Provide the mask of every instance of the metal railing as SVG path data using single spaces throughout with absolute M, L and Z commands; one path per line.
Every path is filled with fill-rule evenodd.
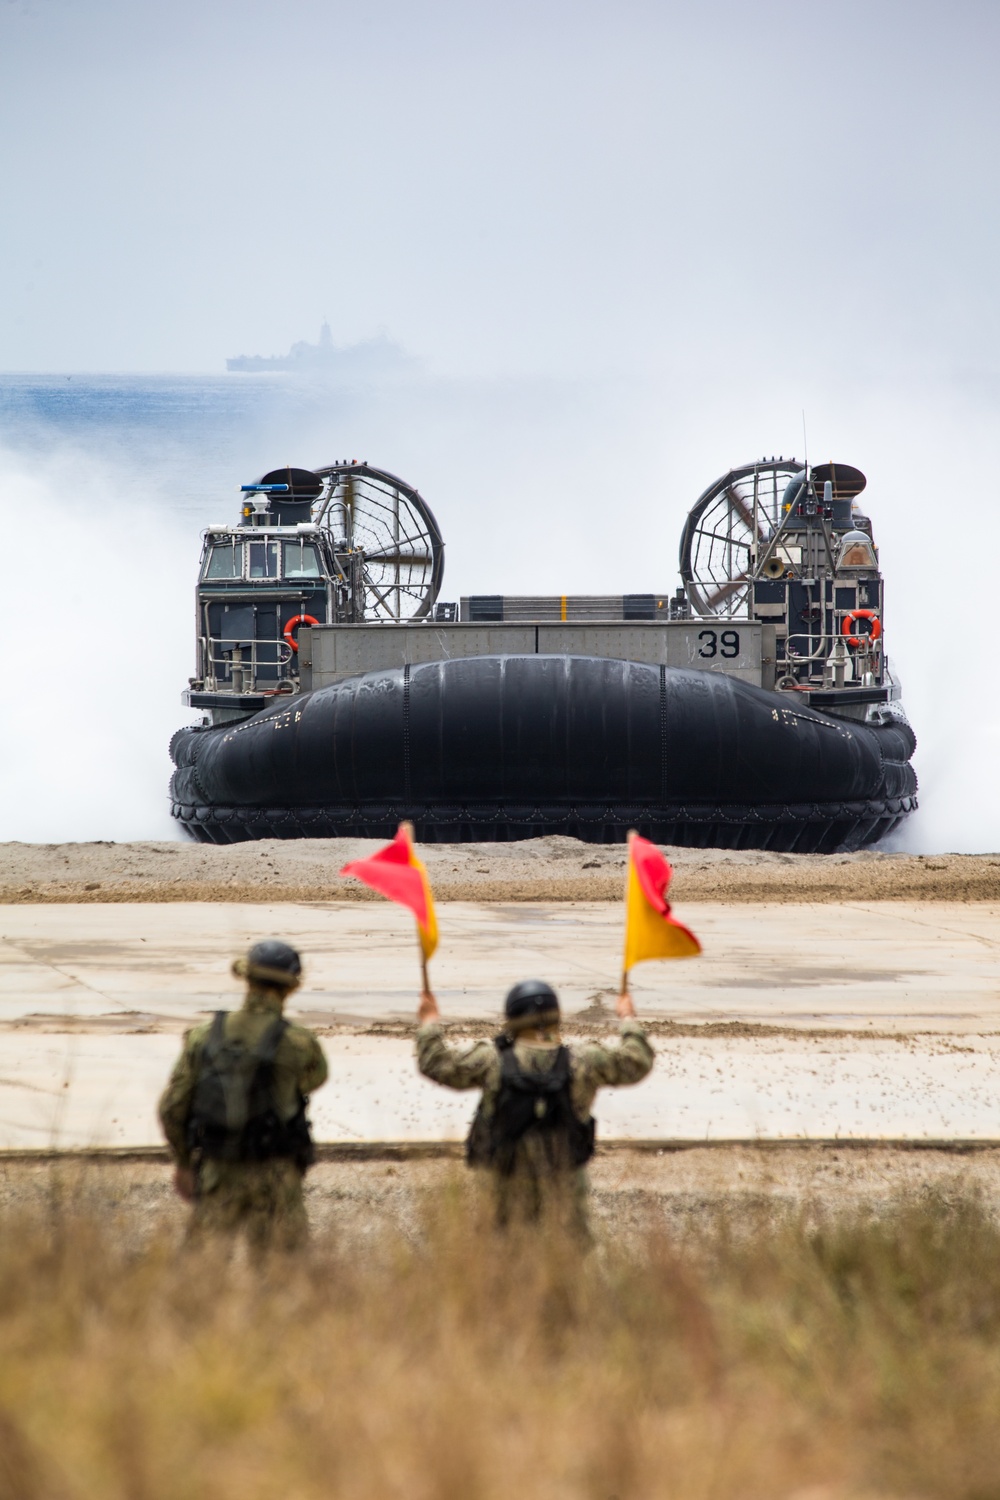
M 802 631 L 789 632 L 787 636 L 779 636 L 776 645 L 776 669 L 779 679 L 782 673 L 794 675 L 798 669 L 822 662 L 822 678 L 824 687 L 841 688 L 853 685 L 882 685 L 883 662 L 881 637 L 865 637 L 863 646 L 850 648 L 841 624 L 835 633 Z M 807 650 L 800 650 L 793 644 L 798 641 L 805 642 Z M 850 611 L 839 611 L 845 618 Z M 809 674 L 809 680 L 813 681 L 815 674 Z
M 203 636 L 199 640 L 200 655 L 205 683 L 209 690 L 227 689 L 235 693 L 248 692 L 273 686 L 298 674 L 286 670 L 296 655 L 284 640 L 249 641 L 245 639 Z

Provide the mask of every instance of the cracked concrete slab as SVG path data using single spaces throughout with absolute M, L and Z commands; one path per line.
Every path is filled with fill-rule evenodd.
M 598 1117 L 606 1140 L 850 1137 L 991 1139 L 1000 1136 L 1000 905 L 922 902 L 699 905 L 679 914 L 692 922 L 706 947 L 702 959 L 642 966 L 634 975 L 635 995 L 660 1054 L 654 1074 L 641 1087 L 603 1094 Z M 292 1011 L 323 1032 L 332 1080 L 316 1097 L 313 1112 L 320 1141 L 457 1140 L 464 1133 L 473 1101 L 431 1086 L 414 1071 L 411 1036 L 417 976 L 415 937 L 406 915 L 388 903 L 24 904 L 0 908 L 0 1148 L 138 1146 L 156 1143 L 155 1103 L 185 1027 L 215 1009 L 238 1004 L 240 988 L 228 971 L 232 958 L 260 935 L 278 934 L 301 946 L 307 978 Z M 615 988 L 621 941 L 621 908 L 615 903 L 447 903 L 440 905 L 441 946 L 431 972 L 444 1013 L 460 1032 L 489 1036 L 508 984 L 531 973 L 548 976 L 562 994 L 569 1032 L 592 1034 L 614 1028 L 607 1002 Z

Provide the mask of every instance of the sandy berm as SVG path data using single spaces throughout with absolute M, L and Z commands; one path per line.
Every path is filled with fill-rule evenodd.
M 356 882 L 338 876 L 343 864 L 378 849 L 382 839 L 270 840 L 223 846 L 178 842 L 0 844 L 0 904 L 64 902 L 313 901 L 380 899 Z M 873 851 L 827 856 L 715 850 L 667 849 L 676 872 L 670 895 L 676 902 L 809 902 L 918 900 L 982 902 L 1000 900 L 1000 855 L 950 854 L 927 856 Z M 621 900 L 625 847 L 583 844 L 572 838 L 555 836 L 508 843 L 420 845 L 437 898 L 480 902 Z

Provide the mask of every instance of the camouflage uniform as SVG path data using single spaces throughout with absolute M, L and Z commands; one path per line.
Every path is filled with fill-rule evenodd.
M 515 1221 L 534 1221 L 555 1212 L 584 1237 L 589 1234 L 586 1207 L 588 1180 L 584 1167 L 554 1175 L 539 1138 L 530 1131 L 517 1144 L 513 1175 L 492 1172 L 497 1220 L 501 1227 Z M 571 1070 L 570 1095 L 573 1109 L 581 1121 L 588 1120 L 599 1087 L 635 1084 L 643 1079 L 653 1067 L 654 1053 L 638 1021 L 629 1018 L 621 1023 L 622 1040 L 616 1047 L 592 1041 L 570 1048 Z M 487 1118 L 493 1114 L 500 1085 L 502 1060 L 494 1043 L 483 1041 L 461 1046 L 446 1042 L 440 1022 L 422 1024 L 417 1031 L 417 1055 L 420 1072 L 439 1084 L 458 1090 L 482 1089 L 482 1109 Z M 560 1042 L 514 1040 L 514 1055 L 523 1072 L 546 1073 L 553 1067 Z
M 196 1194 L 190 1226 L 190 1234 L 245 1232 L 253 1248 L 294 1248 L 303 1242 L 308 1232 L 300 1169 L 286 1157 L 258 1163 L 223 1162 L 209 1159 L 193 1163 L 186 1136 L 191 1099 L 200 1072 L 202 1050 L 213 1024 L 207 1021 L 187 1032 L 181 1054 L 159 1103 L 159 1114 L 164 1133 L 180 1168 L 196 1167 Z M 320 1043 L 310 1030 L 290 1022 L 278 1045 L 274 1066 L 274 1098 L 278 1115 L 287 1120 L 297 1111 L 299 1093 L 307 1095 L 323 1085 L 329 1070 Z M 226 1016 L 226 1034 L 254 1048 L 282 1010 L 282 998 L 270 990 L 251 988 L 241 1009 Z

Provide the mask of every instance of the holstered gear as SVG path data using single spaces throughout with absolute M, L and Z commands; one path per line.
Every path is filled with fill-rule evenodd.
M 298 1110 L 286 1121 L 279 1116 L 274 1101 L 274 1068 L 277 1051 L 289 1023 L 278 1015 L 254 1048 L 226 1035 L 226 1011 L 217 1012 L 202 1051 L 200 1071 L 193 1092 L 187 1125 L 187 1144 L 195 1161 L 262 1162 L 276 1158 L 292 1159 L 302 1172 L 316 1159 L 302 1093 L 298 1094 Z
M 510 1034 L 504 1034 L 494 1042 L 501 1056 L 501 1079 L 491 1115 L 485 1115 L 482 1100 L 474 1117 L 466 1146 L 468 1164 L 487 1167 L 503 1176 L 513 1175 L 518 1165 L 519 1146 L 530 1137 L 539 1143 L 545 1169 L 555 1174 L 580 1168 L 593 1156 L 595 1147 L 595 1122 L 592 1116 L 583 1122 L 573 1108 L 571 1094 L 572 1069 L 569 1049 L 563 1045 L 556 1052 L 552 1067 L 544 1073 L 521 1069 Z

